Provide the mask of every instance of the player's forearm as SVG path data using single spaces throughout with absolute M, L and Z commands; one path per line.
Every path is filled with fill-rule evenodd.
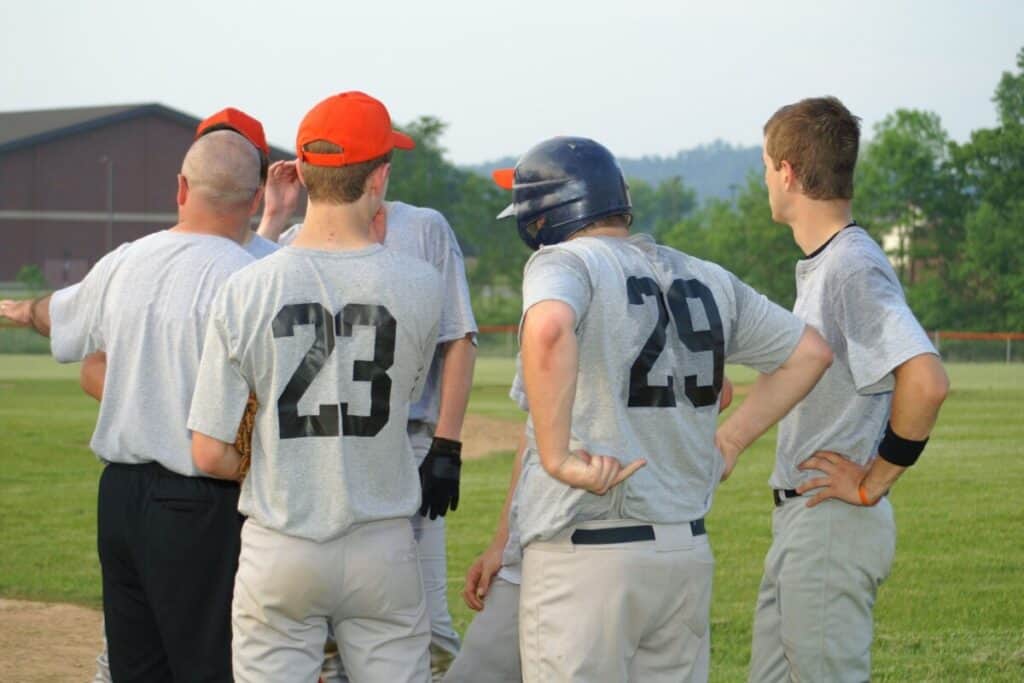
M 861 483 L 865 490 L 868 500 L 872 502 L 876 501 L 888 492 L 907 468 L 898 466 L 876 457 L 872 462 Z
M 278 209 L 265 205 L 260 223 L 257 229 L 257 233 L 263 238 L 276 243 L 286 227 L 290 217 L 290 211 L 283 209 Z
M 716 437 L 719 447 L 733 455 L 740 453 L 773 425 L 783 418 L 792 408 L 810 392 L 832 362 L 832 353 L 824 339 L 812 328 L 808 326 L 789 359 L 773 373 L 760 375 L 744 402 L 719 428 Z
M 509 486 L 492 544 L 504 546 L 509 536 L 509 515 L 522 468 L 522 464 L 526 446 L 525 428 L 520 436 L 516 455 L 513 464 Z
M 229 480 L 239 480 L 241 472 L 241 456 L 234 446 L 198 432 L 192 432 L 192 456 L 197 469 L 212 477 Z
M 919 442 L 929 438 L 949 389 L 949 380 L 939 358 L 931 354 L 924 354 L 908 360 L 894 371 L 896 381 L 889 425 L 892 432 L 905 440 Z M 876 501 L 889 490 L 909 467 L 891 462 L 880 456 L 873 460 L 862 482 L 869 501 Z M 881 451 L 887 450 L 884 442 Z
M 476 357 L 476 347 L 469 334 L 462 338 L 447 342 L 444 349 L 444 360 L 441 376 L 439 416 L 434 436 L 457 441 L 461 441 L 461 434 L 471 389 Z
M 949 382 L 948 377 L 938 357 L 932 354 L 923 354 L 910 359 L 894 370 L 895 384 L 890 421 L 893 431 L 905 439 L 920 440 L 928 438 L 935 424 L 940 409 L 949 391 Z
M 102 396 L 105 384 L 106 356 L 104 352 L 100 351 L 89 355 L 83 359 L 80 370 L 80 385 L 85 393 L 98 401 L 102 400 Z
M 578 347 L 571 319 L 562 315 L 544 316 L 532 314 L 545 312 L 530 310 L 524 325 L 521 353 L 526 392 L 541 464 L 548 474 L 563 481 L 560 471 L 569 454 L 572 409 L 574 401 L 578 368 Z

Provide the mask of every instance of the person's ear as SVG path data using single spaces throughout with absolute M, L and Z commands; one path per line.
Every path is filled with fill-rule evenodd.
M 178 206 L 182 206 L 186 203 L 189 191 L 188 180 L 184 175 L 179 173 L 177 176 L 177 186 L 176 201 Z
M 795 172 L 791 164 L 788 161 L 784 160 L 780 164 L 779 169 L 782 175 L 783 186 L 786 191 L 793 191 L 797 189 L 798 183 Z
M 382 202 L 387 189 L 390 172 L 391 163 L 385 163 L 374 170 L 369 177 L 367 190 L 375 197 Z
M 252 202 L 249 208 L 249 215 L 255 215 L 258 211 L 265 192 L 265 185 L 261 185 L 254 195 Z
M 303 164 L 300 160 L 296 159 L 294 163 L 294 167 L 296 175 L 300 183 L 303 187 L 307 187 L 306 182 L 303 176 Z

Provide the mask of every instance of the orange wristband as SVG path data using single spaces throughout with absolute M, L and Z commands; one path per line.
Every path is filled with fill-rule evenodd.
M 861 504 L 865 506 L 873 506 L 864 484 L 861 484 L 858 489 L 858 493 Z

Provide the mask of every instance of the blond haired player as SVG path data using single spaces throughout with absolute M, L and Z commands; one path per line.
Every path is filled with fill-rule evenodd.
M 421 474 L 424 500 L 419 511 L 410 518 L 416 539 L 431 626 L 431 663 L 435 676 L 444 672 L 460 647 L 460 639 L 453 625 L 447 602 L 447 572 L 445 516 L 448 500 L 453 510 L 457 507 L 462 427 L 472 381 L 476 352 L 476 326 L 460 247 L 454 232 L 442 214 L 435 210 L 391 200 L 384 203 L 386 220 L 378 222 L 372 236 L 386 247 L 430 263 L 441 276 L 444 293 L 437 346 L 421 399 L 410 408 L 408 432 Z M 302 226 L 295 225 L 281 233 L 285 220 L 292 215 L 298 196 L 294 162 L 278 162 L 271 166 L 263 219 L 260 226 L 260 234 L 285 246 L 295 239 Z M 335 683 L 344 679 L 337 658 L 331 655 L 325 665 L 324 683 Z M 451 475 L 445 482 L 431 475 L 439 463 Z
M 702 681 L 707 679 L 710 647 L 709 609 L 713 560 L 703 521 L 716 486 L 730 471 L 739 453 L 807 393 L 828 365 L 832 355 L 818 334 L 719 267 L 654 243 L 650 236 L 628 234 L 632 208 L 622 171 L 609 151 L 591 139 L 565 137 L 544 141 L 528 151 L 515 167 L 494 174 L 499 184 L 513 190 L 513 203 L 502 215 L 515 216 L 521 239 L 537 251 L 525 267 L 521 340 L 522 372 L 535 437 L 529 440 L 515 497 L 516 519 L 524 550 L 519 615 L 521 661 L 524 681 Z M 763 373 L 743 405 L 715 432 L 725 359 L 756 368 Z
M 325 99 L 306 114 L 297 135 L 298 171 L 310 195 L 303 231 L 292 244 L 232 278 L 215 301 L 189 422 L 196 465 L 213 476 L 235 477 L 240 459 L 231 444 L 250 390 L 259 398 L 251 465 L 238 507 L 246 516 L 232 611 L 234 673 L 236 681 L 316 681 L 320 671 L 328 623 L 332 624 L 349 673 L 357 681 L 427 681 L 429 628 L 409 516 L 420 506 L 419 478 L 406 432 L 409 405 L 420 395 L 436 342 L 441 294 L 439 277 L 430 265 L 383 248 L 369 234 L 386 194 L 392 149 L 412 149 L 412 140 L 394 130 L 383 104 L 362 92 L 348 92 Z

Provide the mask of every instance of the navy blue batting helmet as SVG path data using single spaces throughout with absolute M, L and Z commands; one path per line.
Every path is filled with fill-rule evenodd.
M 627 184 L 617 161 L 608 149 L 591 139 L 576 137 L 556 137 L 537 144 L 521 158 L 514 169 L 501 169 L 493 172 L 494 181 L 500 186 L 513 191 L 513 202 L 497 218 L 515 216 L 521 238 L 532 249 L 562 242 L 589 225 L 609 216 L 622 215 L 631 221 L 632 207 Z

